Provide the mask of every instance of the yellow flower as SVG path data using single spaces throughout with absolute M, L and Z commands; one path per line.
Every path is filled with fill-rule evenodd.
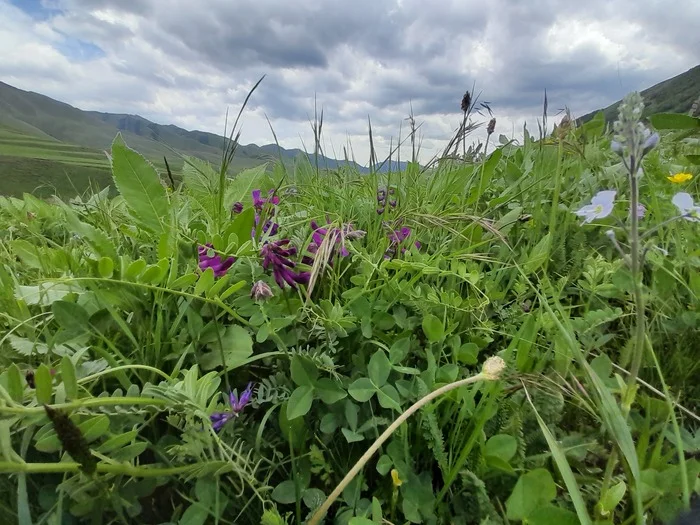
M 677 184 L 689 181 L 693 178 L 693 174 L 684 172 L 680 172 L 666 178 L 673 183 Z
M 396 469 L 392 469 L 391 471 L 391 475 L 394 487 L 399 487 L 404 482 L 399 478 L 399 474 Z

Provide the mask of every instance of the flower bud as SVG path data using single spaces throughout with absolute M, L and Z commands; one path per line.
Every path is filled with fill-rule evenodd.
M 259 301 L 265 300 L 270 298 L 274 295 L 269 285 L 265 281 L 259 280 L 254 283 L 251 289 L 251 296 L 254 300 Z
M 482 374 L 489 380 L 497 380 L 506 367 L 506 363 L 501 357 L 497 356 L 492 356 L 487 359 L 484 364 L 482 368 Z

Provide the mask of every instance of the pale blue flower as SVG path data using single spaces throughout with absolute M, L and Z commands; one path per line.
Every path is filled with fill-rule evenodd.
M 583 224 L 590 223 L 595 219 L 607 217 L 612 212 L 614 205 L 614 200 L 617 192 L 614 190 L 605 190 L 597 193 L 592 199 L 590 204 L 585 206 L 574 212 L 577 216 L 584 217 Z
M 678 209 L 683 217 L 687 220 L 694 222 L 700 222 L 700 206 L 696 205 L 695 204 L 691 195 L 685 192 L 679 192 L 674 195 L 672 202 Z

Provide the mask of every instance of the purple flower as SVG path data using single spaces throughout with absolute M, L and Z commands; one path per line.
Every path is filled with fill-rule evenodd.
M 403 243 L 412 233 L 411 229 L 405 226 L 397 230 L 393 230 L 388 233 L 388 237 L 390 241 L 390 245 L 384 256 L 387 260 L 396 254 L 397 247 Z M 419 250 L 423 245 L 418 241 L 414 241 L 413 244 Z M 407 249 L 405 246 L 401 248 L 401 253 L 405 253 Z
M 646 208 L 643 204 L 639 203 L 637 206 L 637 217 L 640 219 L 644 218 L 646 214 Z
M 266 242 L 261 249 L 261 254 L 263 258 L 262 267 L 267 270 L 272 267 L 273 276 L 277 284 L 283 289 L 286 282 L 291 288 L 296 289 L 296 284 L 307 284 L 311 275 L 307 272 L 296 273 L 292 270 L 297 265 L 289 258 L 297 254 L 297 249 L 293 246 L 286 248 L 284 247 L 289 244 L 289 239 L 283 239 L 273 242 Z
M 345 257 L 349 255 L 349 251 L 345 245 L 345 241 L 360 239 L 367 233 L 362 230 L 356 230 L 351 223 L 344 224 L 339 228 L 334 228 L 320 227 L 315 221 L 311 221 L 311 226 L 313 230 L 312 241 L 307 248 L 307 251 L 312 254 L 316 254 L 326 236 L 331 235 L 334 239 L 334 247 L 329 257 L 329 263 L 332 267 L 332 259 L 337 249 L 341 256 Z M 309 265 L 313 264 L 313 258 L 304 255 L 302 262 Z M 326 217 L 326 223 L 331 224 L 330 220 Z
M 257 301 L 264 300 L 273 297 L 273 293 L 269 285 L 265 281 L 259 280 L 252 285 L 250 297 Z
M 215 253 L 211 256 L 208 254 L 210 249 L 214 249 L 212 243 L 207 243 L 206 245 L 198 247 L 198 256 L 199 260 L 198 265 L 200 270 L 204 271 L 208 268 L 212 268 L 214 272 L 215 277 L 222 277 L 237 259 L 234 257 L 229 257 L 224 260 L 223 261 L 220 255 Z
M 243 207 L 244 207 L 242 202 L 235 202 L 232 206 L 231 210 L 233 214 L 239 214 L 243 211 Z
M 229 420 L 239 415 L 250 401 L 252 394 L 253 383 L 249 382 L 246 388 L 242 393 L 240 397 L 234 392 L 230 392 L 229 397 L 229 401 L 231 408 L 229 411 L 220 412 L 216 412 L 211 415 L 210 418 L 212 425 L 214 431 L 218 433 Z
M 261 211 L 265 204 L 269 202 L 274 205 L 279 204 L 280 200 L 278 196 L 273 196 L 275 189 L 268 190 L 268 195 L 270 195 L 270 198 L 266 199 L 261 198 L 261 190 L 257 189 L 252 191 L 252 195 L 253 205 L 256 210 Z

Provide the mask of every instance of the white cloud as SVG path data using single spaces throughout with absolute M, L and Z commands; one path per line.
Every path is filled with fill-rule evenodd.
M 85 109 L 138 114 L 158 122 L 222 133 L 226 108 L 236 113 L 248 90 L 262 74 L 267 74 L 244 117 L 242 142 L 269 143 L 273 140 L 265 115 L 270 118 L 283 147 L 312 146 L 312 133 L 307 118 L 313 115 L 315 94 L 324 111 L 327 153 L 341 153 L 349 138 L 360 163 L 368 159 L 367 117 L 372 119 L 374 137 L 382 155 L 408 129 L 406 119 L 412 105 L 421 128 L 427 156 L 441 150 L 460 120 L 459 105 L 462 94 L 474 84 L 484 100 L 490 102 L 498 121 L 497 133 L 520 134 L 525 119 L 532 130 L 541 111 L 543 89 L 547 89 L 551 109 L 570 107 L 577 116 L 615 101 L 631 89 L 640 89 L 695 66 L 700 55 L 700 40 L 693 21 L 700 19 L 700 4 L 694 0 L 678 0 L 672 4 L 641 0 L 570 2 L 563 0 L 495 0 L 487 4 L 454 0 L 353 1 L 209 0 L 205 2 L 142 0 L 53 0 L 44 4 L 60 11 L 25 12 L 7 0 L 0 0 L 0 79 L 21 88 L 39 92 Z M 70 44 L 81 41 L 101 48 L 103 56 L 70 56 Z

